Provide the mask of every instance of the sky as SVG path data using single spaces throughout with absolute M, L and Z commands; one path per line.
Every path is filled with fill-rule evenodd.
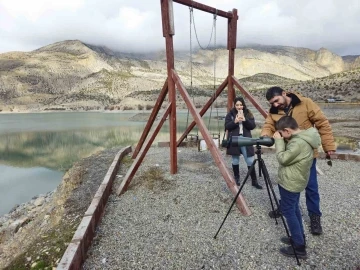
M 115 51 L 141 53 L 161 50 L 165 50 L 165 40 L 162 34 L 160 0 L 8 0 L 0 0 L 0 53 L 12 51 L 30 51 L 57 42 L 67 40 L 80 40 L 86 43 L 105 46 Z M 354 0 L 251 0 L 199 0 L 200 3 L 225 11 L 229 11 L 236 7 L 239 16 L 237 38 L 237 47 L 254 44 L 267 45 L 277 45 L 301 47 L 317 50 L 323 47 L 339 55 L 360 55 L 360 0 Z M 198 39 L 201 46 L 205 48 L 208 44 L 215 45 L 225 45 L 227 37 L 227 19 L 218 16 L 216 20 L 216 27 L 210 40 L 214 20 L 212 14 L 193 9 L 194 19 L 190 36 L 190 16 L 189 7 L 174 2 L 173 7 L 175 28 L 174 45 L 174 51 L 190 50 L 190 42 L 196 48 Z

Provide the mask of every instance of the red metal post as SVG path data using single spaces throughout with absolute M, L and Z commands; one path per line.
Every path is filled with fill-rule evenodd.
M 203 120 L 200 115 L 197 111 L 192 101 L 181 80 L 174 69 L 172 72 L 173 79 L 174 79 L 180 94 L 181 94 L 188 107 L 190 112 L 195 120 L 198 127 L 213 157 L 215 162 L 219 168 L 221 173 L 224 178 L 227 185 L 233 194 L 237 196 L 238 188 L 232 176 L 226 166 L 225 161 L 222 156 L 219 150 L 216 146 Z M 239 194 L 236 201 L 236 205 L 244 216 L 252 215 L 242 194 Z
M 166 80 L 162 89 L 160 93 L 150 116 L 144 129 L 141 137 L 132 156 L 132 159 L 135 159 L 137 156 L 154 122 L 163 102 L 166 96 L 168 91 L 168 87 L 167 80 Z
M 228 74 L 228 95 L 227 110 L 230 111 L 233 106 L 233 102 L 235 97 L 235 92 L 232 79 L 231 77 L 234 75 L 235 51 L 236 47 L 236 40 L 237 22 L 238 18 L 237 13 L 237 9 L 233 9 L 233 17 L 228 20 L 228 42 L 227 47 L 229 51 L 229 55 Z
M 169 116 L 170 142 L 170 173 L 173 174 L 177 173 L 177 162 L 176 127 L 176 93 L 175 84 L 172 78 L 172 69 L 174 69 L 174 56 L 173 41 L 174 29 L 172 29 L 173 22 L 169 19 L 174 17 L 169 15 L 172 11 L 170 9 L 169 0 L 160 0 L 161 4 L 162 17 L 163 27 L 163 34 L 165 38 L 166 42 L 167 71 L 168 77 L 169 103 L 171 104 L 171 108 Z

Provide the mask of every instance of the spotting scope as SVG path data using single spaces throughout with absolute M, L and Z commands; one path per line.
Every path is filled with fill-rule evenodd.
M 232 145 L 235 146 L 242 146 L 261 145 L 271 147 L 274 143 L 274 139 L 270 137 L 249 138 L 248 137 L 236 136 L 232 136 Z

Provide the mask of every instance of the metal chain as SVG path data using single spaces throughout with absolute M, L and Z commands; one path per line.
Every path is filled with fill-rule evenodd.
M 190 87 L 191 95 L 193 99 L 193 103 L 195 106 L 195 102 L 193 90 L 193 65 L 192 46 L 192 28 L 193 12 L 193 8 L 191 7 L 189 7 L 190 15 Z M 187 114 L 186 128 L 188 127 L 189 117 L 189 109 L 188 107 Z M 196 131 L 197 137 L 198 135 L 198 129 L 197 127 Z M 188 133 L 187 135 L 186 133 L 186 139 L 187 137 Z
M 213 60 L 214 66 L 214 81 L 213 83 L 214 93 L 212 97 L 213 101 L 211 104 L 210 113 L 208 124 L 208 129 L 210 129 L 210 123 L 212 115 L 213 103 L 215 100 L 216 102 L 216 27 L 217 13 L 217 9 L 216 12 L 213 16 L 213 29 L 215 29 L 214 34 L 214 48 L 213 52 L 214 62 Z M 218 113 L 218 108 L 217 110 L 217 119 L 218 130 L 220 134 L 219 124 Z
M 212 28 L 210 37 L 208 45 L 206 47 L 202 47 L 199 41 L 196 29 L 195 21 L 193 12 L 190 14 L 192 14 L 192 18 L 194 27 L 194 30 L 197 42 L 200 48 L 204 50 L 208 49 L 209 46 L 211 42 L 214 29 L 214 24 Z M 217 9 L 216 12 L 217 14 Z
M 216 14 L 214 16 L 215 25 L 214 30 L 215 31 L 214 34 L 214 96 L 216 109 L 217 115 L 217 119 L 218 133 L 219 139 L 220 137 L 220 127 L 219 122 L 218 105 L 216 95 L 216 55 L 217 46 L 216 27 L 216 21 L 217 11 L 216 9 Z
M 216 12 L 213 16 L 213 24 L 209 42 L 207 46 L 205 47 L 201 46 L 200 42 L 199 41 L 196 29 L 195 21 L 193 11 L 193 7 L 189 7 L 190 15 L 190 74 L 191 78 L 190 85 L 190 89 L 192 93 L 193 99 L 193 103 L 195 104 L 194 100 L 193 85 L 193 64 L 192 57 L 193 59 L 192 52 L 192 23 L 194 27 L 194 30 L 197 42 L 200 48 L 204 50 L 208 49 L 214 34 L 214 47 L 213 51 L 214 61 L 214 76 L 213 89 L 214 87 L 213 101 L 211 105 L 208 126 L 208 130 L 210 130 L 210 124 L 212 113 L 213 106 L 214 100 L 216 103 L 217 119 L 218 133 L 219 137 L 220 135 L 220 129 L 219 122 L 218 109 L 216 95 L 216 40 L 216 31 L 217 9 Z M 189 109 L 188 108 L 186 128 L 188 125 L 189 113 Z M 197 136 L 198 134 L 198 128 L 197 130 Z

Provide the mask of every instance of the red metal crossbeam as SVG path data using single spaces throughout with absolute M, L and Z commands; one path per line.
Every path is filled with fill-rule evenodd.
M 202 4 L 194 1 L 188 0 L 173 0 L 174 2 L 201 10 L 209 13 L 216 14 L 219 16 L 231 19 L 233 16 L 232 12 L 227 12 Z

